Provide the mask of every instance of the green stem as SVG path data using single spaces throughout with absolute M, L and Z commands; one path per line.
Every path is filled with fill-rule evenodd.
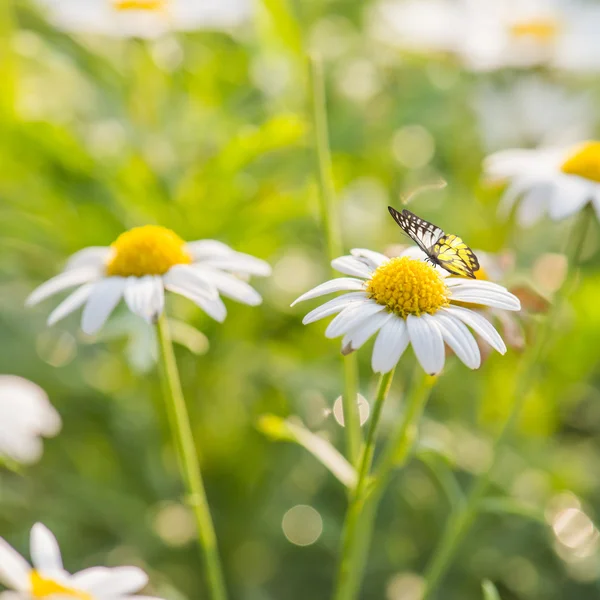
M 392 372 L 381 377 L 376 398 L 374 404 L 373 417 L 363 452 L 356 489 L 351 499 L 344 526 L 344 535 L 342 552 L 334 600 L 355 600 L 358 596 L 364 572 L 367 555 L 370 545 L 376 512 L 393 470 L 405 464 L 413 447 L 416 437 L 417 425 L 435 378 L 428 377 L 414 385 L 406 401 L 406 407 L 398 428 L 389 443 L 375 476 L 368 475 L 373 456 L 376 432 L 382 408 L 389 391 L 393 375 Z
M 493 457 L 487 469 L 480 474 L 472 486 L 465 503 L 450 515 L 444 531 L 432 558 L 425 572 L 425 589 L 422 600 L 426 600 L 432 596 L 451 564 L 454 556 L 467 532 L 478 514 L 480 503 L 485 496 L 491 475 L 501 450 L 523 408 L 528 395 L 538 378 L 543 357 L 551 336 L 556 317 L 561 311 L 563 302 L 571 293 L 576 279 L 575 272 L 580 260 L 588 228 L 594 217 L 590 206 L 582 212 L 568 240 L 566 252 L 569 259 L 569 273 L 551 308 L 545 319 L 540 325 L 534 345 L 528 349 L 523 357 L 517 378 L 517 384 L 513 393 L 513 402 L 512 407 L 493 444 Z
M 226 600 L 227 594 L 218 553 L 216 537 L 202 478 L 188 413 L 182 390 L 167 320 L 164 313 L 159 318 L 157 324 L 165 399 L 170 424 L 177 449 L 181 469 L 198 528 L 198 539 L 202 549 L 211 600 Z
M 335 190 L 333 184 L 331 155 L 329 139 L 325 87 L 322 61 L 312 56 L 309 60 L 309 69 L 312 104 L 312 113 L 315 142 L 316 165 L 318 173 L 320 213 L 327 244 L 328 256 L 330 261 L 342 255 L 342 247 L 339 221 L 336 208 Z M 357 465 L 360 456 L 361 436 L 358 400 L 358 363 L 355 355 L 351 354 L 343 358 L 344 381 L 343 406 L 347 456 L 352 465 Z

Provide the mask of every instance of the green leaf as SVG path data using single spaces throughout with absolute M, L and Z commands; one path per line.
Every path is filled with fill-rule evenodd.
M 500 596 L 494 584 L 489 580 L 484 580 L 482 584 L 483 592 L 484 596 L 484 600 L 501 600 Z
M 261 416 L 257 425 L 258 429 L 273 440 L 294 442 L 302 446 L 309 452 L 324 466 L 344 485 L 349 488 L 353 488 L 356 484 L 357 478 L 357 473 L 350 463 L 345 459 L 339 451 L 326 440 L 318 435 L 313 433 L 301 424 L 280 418 L 271 414 Z
M 518 501 L 512 498 L 487 498 L 480 503 L 480 512 L 495 514 L 509 514 L 523 517 L 546 524 L 544 513 L 538 507 L 529 505 Z
M 428 469 L 438 485 L 446 496 L 451 507 L 455 509 L 461 506 L 465 501 L 463 492 L 449 464 L 447 457 L 429 447 L 420 447 L 415 454 L 415 457 L 423 463 Z

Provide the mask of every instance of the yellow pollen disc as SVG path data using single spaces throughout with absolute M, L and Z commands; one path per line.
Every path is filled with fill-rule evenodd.
M 39 599 L 48 598 L 53 596 L 74 598 L 80 600 L 93 600 L 93 597 L 87 593 L 66 587 L 50 579 L 43 578 L 37 571 L 33 570 L 30 575 L 30 582 L 31 588 L 30 593 L 34 599 Z
M 132 229 L 120 235 L 112 245 L 114 254 L 106 267 L 107 274 L 111 276 L 132 276 L 141 277 L 145 275 L 161 275 L 165 273 L 172 267 L 179 264 L 191 264 L 191 258 L 185 249 L 185 243 L 179 236 L 169 229 L 158 226 L 148 225 Z
M 567 159 L 561 166 L 562 173 L 576 175 L 600 183 L 600 142 L 596 141 L 589 141 L 578 147 Z
M 557 38 L 560 28 L 559 24 L 556 20 L 549 18 L 541 18 L 513 23 L 510 27 L 510 33 L 514 39 L 531 39 L 543 43 L 551 43 Z
M 384 305 L 391 311 L 404 318 L 410 314 L 418 316 L 424 313 L 432 314 L 442 307 L 449 305 L 448 291 L 443 279 L 432 266 L 424 262 L 406 257 L 397 257 L 382 265 L 374 272 L 367 286 L 367 291 L 370 297 L 378 303 Z
M 118 11 L 138 11 L 159 12 L 163 11 L 166 7 L 168 0 L 112 0 L 113 7 Z

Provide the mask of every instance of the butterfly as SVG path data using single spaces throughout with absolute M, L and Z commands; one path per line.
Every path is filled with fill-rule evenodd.
M 440 266 L 450 273 L 461 276 L 465 276 L 475 279 L 475 273 L 480 267 L 477 257 L 469 247 L 457 236 L 452 234 L 448 235 L 439 227 L 423 219 L 406 209 L 400 212 L 389 206 L 388 210 L 396 222 L 401 228 L 426 254 L 430 262 Z

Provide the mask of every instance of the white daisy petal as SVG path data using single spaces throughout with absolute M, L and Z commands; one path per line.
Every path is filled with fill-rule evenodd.
M 99 269 L 103 268 L 109 260 L 114 251 L 111 247 L 87 247 L 77 252 L 70 256 L 65 266 L 65 270 L 79 269 L 85 267 L 91 267 Z
M 517 220 L 522 227 L 530 227 L 545 216 L 548 206 L 548 198 L 551 192 L 551 187 L 546 184 L 541 184 L 527 191 L 517 209 Z
M 77 289 L 71 294 L 52 311 L 48 318 L 47 323 L 50 327 L 82 306 L 88 299 L 93 288 L 93 284 L 85 284 Z
M 110 569 L 106 567 L 91 567 L 78 572 L 71 576 L 71 583 L 73 587 L 87 592 L 102 591 L 102 586 L 104 582 L 110 579 Z
M 127 305 L 132 312 L 150 323 L 154 323 L 158 317 L 163 312 L 164 306 L 164 290 L 162 278 L 160 276 L 149 275 L 142 277 L 129 277 L 124 292 L 124 298 Z
M 418 360 L 425 371 L 430 375 L 435 375 L 441 372 L 443 368 L 445 360 L 444 345 L 442 335 L 431 315 L 425 314 L 418 317 L 413 315 L 409 315 L 406 321 L 411 343 Z
M 219 322 L 223 322 L 226 318 L 227 312 L 225 305 L 219 297 L 210 297 L 203 293 L 199 293 L 195 286 L 186 281 L 181 284 L 177 285 L 170 283 L 165 284 L 165 288 L 171 292 L 176 293 L 189 299 L 199 306 L 205 312 L 214 319 Z
M 34 290 L 29 296 L 26 301 L 26 305 L 31 306 L 36 304 L 49 297 L 66 289 L 83 284 L 95 281 L 101 277 L 101 273 L 98 268 L 88 267 L 81 268 L 65 271 L 47 281 Z
M 94 574 L 85 576 L 84 583 L 90 584 L 91 581 L 93 586 L 87 588 L 91 593 L 101 595 L 102 598 L 120 598 L 124 595 L 132 593 L 144 587 L 148 582 L 148 577 L 145 572 L 136 567 L 132 567 L 124 566 L 107 569 L 102 573 Z
M 363 292 L 351 292 L 332 299 L 309 312 L 303 319 L 302 323 L 306 325 L 337 313 L 351 304 L 367 302 L 369 297 Z
M 386 262 L 390 261 L 389 257 L 377 252 L 371 250 L 360 248 L 356 248 L 351 250 L 351 255 L 356 257 L 360 257 L 368 260 L 371 264 L 373 270 L 374 270 Z
M 402 318 L 394 314 L 391 319 L 385 321 L 380 330 L 374 345 L 372 357 L 372 367 L 374 372 L 379 373 L 386 373 L 393 369 L 406 349 L 410 340 L 406 323 Z
M 201 264 L 215 268 L 221 269 L 237 273 L 242 273 L 259 276 L 269 276 L 272 272 L 271 266 L 267 262 L 250 255 L 236 252 L 234 254 L 222 257 L 210 258 L 202 261 Z
M 479 282 L 465 283 L 461 285 L 456 285 L 451 288 L 451 302 L 465 302 L 509 310 L 518 311 L 521 307 L 519 299 L 505 289 L 490 282 L 479 281 Z M 479 285 L 483 283 L 492 285 Z
M 29 577 L 31 568 L 27 561 L 2 538 L 0 538 L 0 582 L 11 588 L 20 592 L 26 592 L 29 588 Z
M 560 185 L 556 186 L 554 190 L 550 201 L 549 212 L 551 218 L 558 221 L 566 218 L 578 212 L 591 200 L 593 193 L 589 185 L 584 182 L 577 179 L 565 176 L 561 180 Z
M 225 296 L 242 303 L 252 306 L 259 306 L 262 302 L 262 298 L 258 292 L 247 283 L 228 273 L 198 265 L 195 270 L 203 275 Z
M 215 285 L 195 267 L 188 265 L 174 265 L 163 277 L 163 281 L 165 285 L 169 284 L 179 287 L 183 286 L 184 288 L 193 290 L 196 294 L 204 296 L 208 298 L 214 298 L 218 296 L 218 292 Z
M 351 305 L 347 307 L 331 321 L 325 332 L 325 336 L 329 338 L 334 338 L 346 333 L 367 319 L 380 312 L 386 310 L 386 307 L 370 300 L 365 303 Z
M 344 257 L 337 258 L 331 261 L 331 266 L 336 270 L 344 274 L 352 276 L 365 278 L 367 279 L 371 277 L 372 269 L 359 259 L 349 256 L 342 256 Z
M 393 313 L 384 311 L 375 314 L 365 321 L 361 323 L 347 332 L 342 341 L 342 348 L 350 347 L 353 350 L 357 350 L 385 325 L 385 323 L 395 317 Z
M 479 348 L 474 337 L 465 325 L 458 318 L 454 318 L 450 315 L 439 312 L 435 316 L 435 320 L 437 325 L 440 329 L 443 338 L 446 343 L 454 352 L 459 359 L 468 367 L 472 369 L 478 369 L 481 363 L 481 358 Z
M 94 334 L 102 327 L 110 315 L 121 299 L 124 290 L 127 284 L 127 279 L 122 277 L 108 277 L 98 282 L 94 285 L 83 311 L 82 318 L 81 327 L 84 332 L 88 334 Z
M 486 341 L 489 345 L 500 353 L 505 355 L 506 349 L 506 345 L 499 334 L 490 322 L 477 312 L 461 307 L 451 306 L 440 310 L 440 312 L 446 312 L 459 319 L 464 323 L 471 328 Z
M 30 538 L 30 552 L 32 561 L 36 570 L 43 572 L 59 572 L 63 570 L 63 565 L 59 546 L 55 537 L 47 527 L 40 523 L 36 523 L 31 529 Z
M 365 284 L 363 280 L 352 278 L 336 278 L 319 285 L 297 298 L 291 305 L 293 307 L 299 302 L 318 297 L 335 292 L 344 291 L 357 291 L 365 289 Z
M 219 241 L 206 239 L 187 243 L 185 247 L 186 252 L 191 256 L 194 261 L 201 261 L 210 258 L 228 256 L 235 254 L 235 251 L 227 245 Z

